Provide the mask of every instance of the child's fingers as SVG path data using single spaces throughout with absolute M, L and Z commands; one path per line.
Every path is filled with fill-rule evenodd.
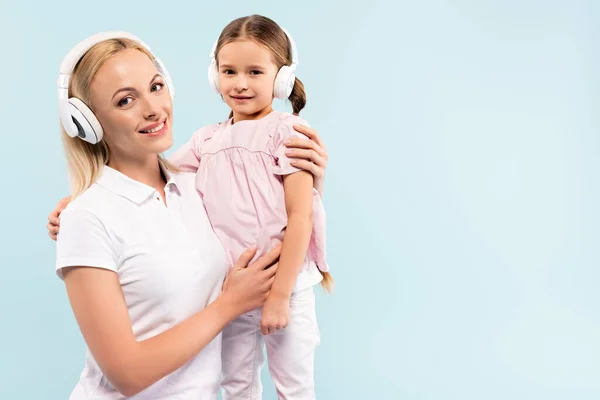
M 268 335 L 269 334 L 268 325 L 261 321 L 260 329 L 262 334 L 264 335 Z

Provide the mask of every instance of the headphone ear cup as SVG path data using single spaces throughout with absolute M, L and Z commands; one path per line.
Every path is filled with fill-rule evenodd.
M 210 64 L 208 68 L 208 77 L 209 83 L 212 89 L 218 94 L 220 94 L 218 82 L 218 73 L 215 59 L 212 59 Z
M 78 131 L 78 137 L 92 144 L 96 144 L 102 140 L 103 134 L 103 129 L 95 116 L 88 106 L 79 99 L 74 97 L 69 99 L 69 111 L 73 121 L 77 127 Z
M 274 97 L 280 99 L 284 100 L 289 98 L 293 89 L 295 82 L 295 71 L 293 67 L 288 66 L 284 66 L 280 68 L 275 80 L 274 91 Z
M 169 73 L 161 59 L 157 57 L 154 57 L 154 62 L 161 76 L 162 76 L 170 95 L 172 100 L 174 100 L 175 92 L 174 86 L 171 78 Z

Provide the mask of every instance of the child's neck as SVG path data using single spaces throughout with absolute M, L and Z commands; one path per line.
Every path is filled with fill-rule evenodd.
M 240 121 L 249 120 L 259 120 L 265 117 L 270 114 L 273 110 L 271 103 L 270 105 L 266 107 L 263 109 L 251 114 L 244 114 L 233 112 L 233 119 L 232 123 L 235 123 Z

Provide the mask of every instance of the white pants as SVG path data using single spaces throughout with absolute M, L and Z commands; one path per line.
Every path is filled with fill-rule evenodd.
M 223 372 L 222 386 L 223 392 L 223 400 L 262 400 L 262 386 L 260 378 L 260 372 L 264 363 L 263 347 L 266 347 L 269 371 L 280 400 L 315 400 L 314 381 L 314 354 L 320 338 L 315 311 L 315 297 L 313 287 L 291 294 L 290 303 L 290 322 L 286 328 L 270 335 L 263 336 L 260 331 L 260 324 L 262 309 L 256 309 L 236 319 L 224 329 L 222 350 Z

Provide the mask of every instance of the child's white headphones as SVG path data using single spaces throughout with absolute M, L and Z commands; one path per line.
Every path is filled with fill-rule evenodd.
M 283 100 L 289 98 L 295 83 L 295 72 L 298 61 L 298 56 L 295 42 L 287 30 L 282 28 L 290 43 L 292 56 L 292 64 L 289 66 L 285 65 L 281 67 L 275 79 L 274 92 L 274 97 Z M 208 68 L 208 78 L 211 88 L 218 94 L 220 94 L 219 87 L 219 76 L 217 66 L 217 61 L 215 55 L 218 42 L 218 38 L 214 44 L 210 54 L 210 64 Z
M 154 64 L 163 77 L 172 99 L 174 95 L 174 90 L 169 73 L 159 58 L 153 54 L 149 46 L 133 35 L 126 32 L 115 31 L 111 32 L 103 32 L 92 36 L 78 43 L 66 56 L 61 64 L 57 81 L 58 93 L 58 99 L 60 119 L 65 130 L 70 137 L 78 137 L 92 144 L 95 144 L 101 141 L 103 136 L 103 130 L 98 120 L 89 107 L 82 101 L 75 97 L 69 98 L 68 92 L 69 83 L 72 72 L 79 61 L 87 52 L 90 48 L 99 43 L 106 40 L 123 38 L 132 40 L 138 43 L 152 54 Z

